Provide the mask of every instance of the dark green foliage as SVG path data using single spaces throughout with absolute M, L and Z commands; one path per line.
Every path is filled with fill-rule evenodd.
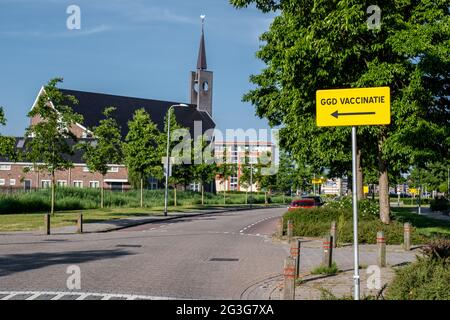
M 396 275 L 393 281 L 388 288 L 386 298 L 393 300 L 450 300 L 450 268 L 449 264 L 441 260 L 426 258 L 419 258 L 418 261 L 411 264 L 399 270 Z
M 450 203 L 448 199 L 444 198 L 439 198 L 432 200 L 430 203 L 430 209 L 433 211 L 437 211 L 448 212 L 448 211 L 450 208 Z
M 353 239 L 352 210 L 348 208 L 336 209 L 324 206 L 316 209 L 300 209 L 286 213 L 284 217 L 284 221 L 292 219 L 294 223 L 294 236 L 320 237 L 329 232 L 332 221 L 338 221 L 338 243 L 351 243 Z M 383 224 L 376 215 L 359 213 L 359 229 L 358 236 L 360 243 L 365 243 L 372 244 L 376 243 L 376 235 L 378 231 L 384 231 L 386 238 L 388 244 L 401 244 L 403 241 L 403 223 L 394 220 L 388 225 Z M 413 244 L 420 244 L 425 242 L 425 238 L 416 232 L 413 227 L 411 236 Z
M 11 194 L 0 194 L 0 214 L 26 213 L 48 212 L 50 208 L 51 189 L 42 189 L 34 192 Z M 60 211 L 67 210 L 96 209 L 100 207 L 98 200 L 100 193 L 100 189 L 56 188 L 56 210 Z M 109 190 L 105 190 L 105 207 L 111 208 L 118 207 L 140 207 L 139 190 L 135 190 L 126 192 L 113 192 Z M 164 190 L 144 190 L 144 207 L 162 207 L 164 204 Z M 191 206 L 201 204 L 201 196 L 198 192 L 184 191 L 177 191 L 177 201 L 179 206 Z M 234 193 L 227 196 L 227 204 L 232 204 L 236 205 L 245 203 L 245 193 Z M 223 205 L 223 196 L 205 193 L 205 205 Z M 260 204 L 264 203 L 264 194 L 256 194 L 254 197 L 254 203 Z M 272 203 L 282 203 L 283 197 L 279 195 L 272 197 Z M 169 191 L 169 200 L 172 201 L 173 191 Z

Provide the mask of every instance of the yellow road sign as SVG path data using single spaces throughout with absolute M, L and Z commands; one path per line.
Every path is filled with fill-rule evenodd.
M 318 127 L 335 126 L 381 125 L 390 123 L 390 87 L 377 87 L 375 88 L 336 89 L 328 90 L 318 90 L 316 93 L 316 119 Z
M 408 190 L 410 194 L 418 195 L 419 194 L 419 190 L 415 188 L 409 188 Z
M 364 194 L 368 194 L 369 192 L 369 186 L 363 186 L 363 192 Z
M 312 179 L 312 184 L 320 184 L 324 183 L 325 179 L 315 178 L 317 179 Z

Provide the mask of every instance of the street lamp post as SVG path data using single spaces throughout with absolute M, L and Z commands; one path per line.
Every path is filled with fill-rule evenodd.
M 167 216 L 168 210 L 167 211 L 168 203 L 168 183 L 170 160 L 169 154 L 170 150 L 169 151 L 170 145 L 170 127 L 171 121 L 170 123 L 171 112 L 174 107 L 187 107 L 187 105 L 185 104 L 176 104 L 178 105 L 173 105 L 169 107 L 168 111 L 167 132 L 167 137 L 166 156 L 165 185 L 164 206 L 164 216 Z

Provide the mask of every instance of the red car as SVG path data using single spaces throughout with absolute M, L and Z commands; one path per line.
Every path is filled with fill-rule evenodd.
M 292 211 L 301 208 L 313 208 L 317 206 L 315 200 L 311 198 L 307 198 L 309 199 L 305 199 L 293 200 L 288 208 L 288 211 Z

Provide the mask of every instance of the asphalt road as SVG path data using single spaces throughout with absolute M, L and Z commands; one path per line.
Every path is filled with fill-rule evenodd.
M 66 269 L 72 265 L 79 266 L 81 271 L 81 289 L 73 292 L 150 296 L 155 298 L 218 299 L 240 299 L 243 292 L 255 283 L 281 273 L 284 259 L 288 254 L 288 246 L 272 242 L 270 236 L 276 231 L 276 218 L 286 211 L 282 208 L 220 213 L 148 224 L 108 233 L 54 236 L 6 234 L 0 235 L 0 291 L 69 292 L 66 282 L 69 276 Z M 82 298 L 101 298 L 101 296 L 86 295 Z M 20 298 L 34 298 L 29 294 Z M 43 298 L 55 297 L 49 294 Z M 4 293 L 0 298 L 9 297 Z

